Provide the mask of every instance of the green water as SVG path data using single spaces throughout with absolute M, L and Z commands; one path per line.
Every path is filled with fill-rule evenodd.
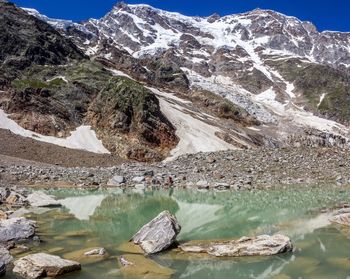
M 322 213 L 322 208 L 331 207 L 350 201 L 350 190 L 337 187 L 324 187 L 320 188 L 295 188 L 280 190 L 249 192 L 205 192 L 185 190 L 177 190 L 146 192 L 124 192 L 120 190 L 91 192 L 74 190 L 57 190 L 48 192 L 63 200 L 64 208 L 32 213 L 28 216 L 39 223 L 39 235 L 43 241 L 39 246 L 29 245 L 32 251 L 47 251 L 66 258 L 71 258 L 72 253 L 90 247 L 106 247 L 110 257 L 97 262 L 82 262 L 82 271 L 63 277 L 68 279 L 119 278 L 131 278 L 121 271 L 116 258 L 124 253 L 120 249 L 120 245 L 128 241 L 137 230 L 163 210 L 169 210 L 176 215 L 182 227 L 182 231 L 178 238 L 179 241 L 203 239 L 217 239 L 238 238 L 244 235 L 251 236 L 265 233 L 270 234 L 280 232 L 289 236 L 295 245 L 295 252 L 271 257 L 237 258 L 221 259 L 206 257 L 191 258 L 185 255 L 180 256 L 173 252 L 166 252 L 150 258 L 158 264 L 173 269 L 175 273 L 170 278 L 191 278 L 195 279 L 216 278 L 220 279 L 235 278 L 350 278 L 350 230 L 329 224 L 327 213 Z M 150 273 L 134 278 L 153 278 Z M 14 278 L 10 273 L 4 278 Z

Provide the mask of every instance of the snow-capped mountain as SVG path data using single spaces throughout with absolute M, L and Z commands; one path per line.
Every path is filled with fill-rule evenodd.
M 318 32 L 313 24 L 269 10 L 256 9 L 250 12 L 221 17 L 217 14 L 207 17 L 192 17 L 160 10 L 147 5 L 129 5 L 119 2 L 110 12 L 100 19 L 90 19 L 80 23 L 64 20 L 51 19 L 31 9 L 25 9 L 28 13 L 48 23 L 74 42 L 87 55 L 116 76 L 127 76 L 144 84 L 158 98 L 163 113 L 176 128 L 179 141 L 178 148 L 171 153 L 178 155 L 182 152 L 212 151 L 230 148 L 248 148 L 265 145 L 270 146 L 345 146 L 349 143 L 350 103 L 350 33 L 330 32 Z M 100 119 L 106 126 L 110 123 Z
M 254 62 L 253 66 L 259 69 L 260 60 L 265 56 L 277 55 L 284 56 L 303 57 L 311 62 L 326 63 L 338 68 L 345 69 L 350 68 L 350 33 L 330 32 L 317 32 L 316 28 L 311 22 L 304 22 L 294 17 L 290 17 L 273 11 L 257 9 L 248 13 L 225 16 L 213 15 L 209 17 L 190 17 L 175 13 L 159 10 L 147 5 L 127 5 L 122 3 L 117 5 L 105 16 L 99 20 L 91 19 L 82 24 L 96 37 L 92 38 L 96 41 L 106 38 L 121 46 L 132 55 L 137 58 L 158 53 L 162 51 L 174 48 L 178 50 L 178 56 L 182 55 L 187 51 L 193 62 L 198 64 L 210 61 L 210 58 L 222 48 L 236 50 L 235 54 L 242 60 L 248 56 Z
M 330 32 L 318 32 L 313 24 L 269 10 L 256 9 L 250 12 L 221 17 L 216 14 L 209 17 L 190 17 L 176 13 L 159 10 L 147 5 L 129 5 L 120 2 L 106 15 L 100 19 L 91 19 L 79 24 L 65 26 L 66 33 L 75 40 L 86 53 L 92 57 L 102 57 L 110 61 L 120 60 L 121 52 L 115 54 L 110 48 L 121 50 L 130 55 L 129 59 L 135 59 L 146 69 L 140 69 L 147 75 L 149 60 L 159 59 L 180 68 L 186 75 L 192 88 L 198 88 L 211 91 L 227 98 L 234 103 L 241 106 L 263 123 L 276 123 L 278 116 L 282 115 L 290 118 L 302 112 L 301 122 L 311 124 L 311 128 L 319 129 L 320 125 L 306 117 L 310 111 L 317 115 L 322 115 L 345 123 L 349 119 L 342 113 L 330 112 L 326 104 L 332 102 L 331 92 L 314 92 L 305 98 L 303 92 L 309 84 L 303 84 L 301 75 L 312 76 L 313 67 L 319 68 L 323 64 L 322 74 L 333 75 L 338 71 L 347 78 L 350 71 L 350 33 Z M 322 131 L 332 131 L 333 123 L 327 123 L 322 127 Z M 132 75 L 133 70 L 126 70 Z M 331 83 L 332 88 L 337 86 Z M 330 109 L 334 109 L 333 104 Z

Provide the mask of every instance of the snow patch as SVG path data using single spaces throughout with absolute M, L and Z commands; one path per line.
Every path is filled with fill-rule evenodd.
M 319 108 L 319 107 L 322 103 L 326 95 L 326 93 L 323 93 L 320 97 L 319 104 L 318 102 L 317 108 Z
M 65 138 L 59 138 L 51 136 L 45 136 L 25 129 L 18 125 L 14 120 L 10 119 L 4 111 L 0 109 L 0 128 L 3 129 L 9 130 L 13 133 L 21 136 L 31 138 L 40 141 L 53 144 L 60 146 L 69 148 L 74 149 L 84 150 L 96 153 L 107 154 L 111 153 L 103 146 L 101 141 L 97 138 L 96 134 L 91 128 L 91 126 L 83 125 L 79 127 L 74 131 L 73 131 L 69 137 Z
M 233 149 L 238 149 L 226 142 L 216 136 L 216 133 L 222 132 L 220 128 L 211 125 L 194 117 L 185 108 L 166 99 L 158 94 L 159 98 L 161 110 L 169 120 L 176 128 L 176 134 L 180 140 L 176 148 L 171 151 L 171 156 L 165 160 L 167 161 L 172 160 L 184 154 L 192 154 L 200 152 L 210 152 Z

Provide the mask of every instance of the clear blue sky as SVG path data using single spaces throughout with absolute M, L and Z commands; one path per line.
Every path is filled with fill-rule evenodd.
M 295 16 L 303 20 L 311 21 L 317 26 L 318 30 L 350 31 L 350 0 L 211 0 L 129 0 L 124 2 L 132 4 L 137 3 L 144 3 L 162 9 L 179 12 L 186 15 L 192 15 L 207 16 L 215 12 L 224 15 L 248 11 L 258 7 L 268 9 L 272 9 L 288 15 Z M 11 0 L 20 6 L 35 8 L 45 15 L 55 18 L 70 19 L 78 21 L 90 18 L 99 18 L 108 12 L 117 1 L 115 0 Z

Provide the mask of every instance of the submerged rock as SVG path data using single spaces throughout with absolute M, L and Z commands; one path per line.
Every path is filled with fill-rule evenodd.
M 174 216 L 168 211 L 164 211 L 155 218 L 147 224 L 142 227 L 132 238 L 132 240 L 135 244 L 139 245 L 146 254 L 152 254 L 160 252 L 166 249 L 174 243 L 178 234 L 180 233 L 181 227 L 178 222 L 175 216 Z
M 170 278 L 175 273 L 172 269 L 159 265 L 158 263 L 143 256 L 139 255 L 129 254 L 131 255 L 124 255 L 119 258 L 119 262 L 121 266 L 121 273 L 127 278 L 135 278 L 156 279 L 166 279 Z
M 27 239 L 35 235 L 36 223 L 37 222 L 29 220 L 25 218 L 21 217 L 22 218 L 13 218 L 4 220 L 0 220 L 0 243 L 2 242 L 15 241 Z
M 293 247 L 291 242 L 289 238 L 283 235 L 276 234 L 272 236 L 267 235 L 263 235 L 255 237 L 243 237 L 239 240 L 225 241 L 191 242 L 183 244 L 179 247 L 182 251 L 186 252 L 195 253 L 206 253 L 213 256 L 220 257 L 226 256 L 227 257 L 254 256 L 268 256 L 287 252 L 292 251 Z
M 105 248 L 97 248 L 92 250 L 91 250 L 84 253 L 84 256 L 102 256 L 106 255 L 107 251 L 106 252 Z
M 73 261 L 63 259 L 59 257 L 43 253 L 39 253 L 26 256 L 14 262 L 15 268 L 14 266 L 13 272 L 18 275 L 25 278 L 32 279 L 47 277 L 54 277 L 65 274 L 71 272 L 76 271 L 81 269 L 80 263 Z
M 28 194 L 27 200 L 31 206 L 36 207 L 54 207 L 61 206 L 61 203 L 52 197 L 48 195 L 43 192 L 35 192 L 29 195 Z

